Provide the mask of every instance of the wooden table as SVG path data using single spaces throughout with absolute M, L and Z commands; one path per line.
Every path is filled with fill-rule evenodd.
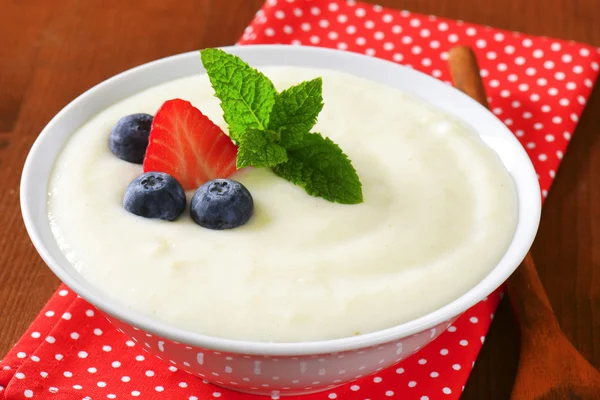
M 264 0 L 148 0 L 137 2 L 110 0 L 30 0 L 26 1 L 0 0 L 0 265 L 0 356 L 9 349 L 33 319 L 59 283 L 37 255 L 25 232 L 20 214 L 18 193 L 20 172 L 28 150 L 37 135 L 54 114 L 79 94 L 108 77 L 139 64 L 169 55 L 206 47 L 235 43 Z M 596 88 L 561 167 L 544 209 L 541 229 L 533 249 L 539 271 L 562 327 L 569 338 L 584 356 L 598 367 L 600 362 L 600 90 Z M 600 46 L 600 30 L 597 25 L 600 14 L 600 1 L 589 0 L 381 0 L 379 4 L 536 34 L 576 40 Z M 516 325 L 506 301 L 501 306 L 464 393 L 463 399 L 507 399 L 516 370 L 518 351 Z

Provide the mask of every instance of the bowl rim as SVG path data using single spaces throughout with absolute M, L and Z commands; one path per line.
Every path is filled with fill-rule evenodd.
M 475 286 L 453 301 L 423 316 L 392 327 L 351 337 L 307 342 L 265 342 L 230 339 L 190 332 L 135 312 L 87 287 L 76 279 L 53 257 L 39 231 L 38 223 L 28 201 L 35 175 L 34 160 L 44 149 L 45 142 L 60 120 L 68 117 L 74 107 L 83 100 L 94 96 L 101 88 L 129 79 L 144 70 L 158 66 L 163 63 L 181 62 L 192 56 L 200 58 L 197 50 L 163 58 L 140 65 L 120 73 L 96 85 L 77 97 L 57 113 L 44 128 L 31 147 L 23 168 L 20 189 L 20 204 L 25 227 L 34 246 L 44 261 L 60 280 L 81 297 L 103 312 L 136 328 L 173 341 L 201 348 L 233 353 L 281 356 L 309 355 L 339 352 L 374 346 L 409 336 L 452 320 L 483 299 L 501 285 L 520 264 L 532 244 L 538 229 L 541 212 L 541 196 L 536 172 L 524 149 L 510 130 L 487 109 L 463 93 L 428 75 L 390 61 L 350 52 L 311 46 L 269 45 L 220 46 L 225 51 L 244 56 L 249 52 L 280 52 L 284 55 L 296 52 L 311 53 L 324 57 L 333 56 L 350 63 L 357 60 L 364 63 L 367 58 L 371 63 L 392 65 L 396 68 L 405 69 L 405 74 L 417 74 L 421 79 L 435 81 L 435 85 L 454 91 L 453 96 L 497 121 L 502 126 L 495 129 L 503 132 L 504 138 L 512 144 L 518 157 L 524 157 L 528 160 L 519 172 L 529 184 L 535 185 L 530 193 L 528 213 L 530 223 L 526 227 L 524 240 L 513 248 L 513 240 L 504 257 L 512 250 L 512 264 L 497 272 L 500 262 Z M 56 160 L 57 153 L 52 162 Z

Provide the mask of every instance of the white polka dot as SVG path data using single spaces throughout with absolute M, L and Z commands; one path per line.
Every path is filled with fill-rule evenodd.
M 91 367 L 86 370 L 90 373 L 96 373 L 97 371 L 98 370 L 94 367 Z
M 541 161 L 546 161 L 547 159 L 547 155 L 542 153 L 543 154 L 539 154 L 538 157 L 538 159 Z
M 28 389 L 26 389 L 23 393 L 26 398 L 32 398 L 34 394 L 32 390 Z
M 510 74 L 507 79 L 511 82 L 516 82 L 518 80 L 518 76 L 515 74 Z
M 318 36 L 314 35 L 312 37 L 311 35 L 310 41 L 311 43 L 316 45 L 317 44 L 320 42 L 320 38 Z
M 548 88 L 548 94 L 549 94 L 553 96 L 557 95 L 558 93 L 558 89 L 554 88 L 550 88 L 549 90 Z
M 350 390 L 354 391 L 358 391 L 360 388 L 360 386 L 356 385 L 352 385 L 351 387 L 350 385 Z
M 31 360 L 35 362 L 39 362 L 40 360 L 41 359 L 37 356 L 33 355 L 30 358 Z
M 339 23 L 346 23 L 348 19 L 347 15 L 343 14 L 339 14 L 341 15 L 338 15 L 337 20 Z
M 505 47 L 504 50 L 506 54 L 513 54 L 515 51 L 515 47 L 511 45 L 509 45 Z
M 131 378 L 128 376 L 123 376 L 121 379 L 121 381 L 126 382 L 130 382 Z
M 507 70 L 508 68 L 507 64 L 503 63 L 499 63 L 497 66 L 497 69 L 502 72 Z M 489 54 L 488 52 L 488 58 L 489 56 L 490 52 Z M 496 54 L 495 52 L 494 55 Z
M 68 291 L 64 289 L 60 290 L 58 294 L 63 297 L 67 295 L 68 293 Z
M 73 376 L 72 372 L 68 371 L 64 371 L 63 374 L 65 377 L 69 378 Z
M 550 177 L 554 179 L 556 174 L 557 173 L 553 170 L 550 170 L 549 173 Z
M 477 30 L 475 28 L 471 27 L 470 27 L 466 29 L 466 34 L 469 36 L 473 36 L 477 34 Z
M 569 105 L 570 103 L 568 99 L 564 98 L 560 99 L 559 103 L 561 106 L 565 106 L 565 107 Z
M 468 345 L 468 341 L 464 339 L 462 340 L 460 340 L 459 344 L 462 346 L 466 346 Z
M 265 31 L 265 35 L 271 37 L 275 35 L 275 33 L 274 29 L 270 28 L 266 28 Z
M 44 378 L 48 377 L 48 372 L 42 371 L 40 372 L 40 376 Z M 73 375 L 69 372 L 68 371 L 64 373 L 64 376 L 66 377 L 70 377 Z M 71 374 L 71 375 L 69 375 L 67 374 Z
M 532 149 L 536 147 L 535 143 L 531 142 L 528 142 L 526 145 L 526 146 L 528 149 Z
M 573 72 L 577 74 L 581 74 L 583 71 L 583 67 L 579 65 L 575 65 L 573 68 Z
M 114 394 L 109 394 L 108 393 L 107 398 L 111 399 L 115 399 L 116 397 L 116 395 Z
M 591 79 L 587 78 L 584 81 L 584 85 L 589 88 L 591 88 L 593 85 L 593 83 Z
M 404 36 L 402 39 L 402 43 L 407 44 L 413 43 L 411 42 L 413 41 L 412 38 L 410 36 Z
M 79 351 L 78 353 L 78 357 L 81 358 L 86 358 L 88 357 L 88 353 L 84 351 Z
M 221 393 L 219 392 L 213 392 L 212 395 L 213 397 L 217 398 L 221 396 Z M 273 396 L 272 397 L 273 399 Z
M 72 332 L 70 335 L 71 338 L 75 340 L 79 339 L 80 335 L 76 332 Z
M 366 10 L 363 8 L 357 8 L 355 11 L 355 15 L 358 17 L 364 17 L 366 14 Z
M 56 393 L 60 390 L 58 388 L 54 387 L 50 387 L 49 386 L 48 391 L 52 393 Z
M 582 48 L 579 53 L 581 54 L 579 55 L 586 57 L 590 55 L 590 51 L 586 48 Z
M 487 44 L 487 42 L 483 39 L 478 39 L 476 42 L 476 46 L 479 48 L 485 48 Z
M 453 369 L 458 371 L 459 369 L 460 371 L 461 367 L 459 364 L 453 364 L 452 367 Z
M 402 368 L 397 368 L 395 372 L 397 373 L 395 374 L 402 374 L 406 371 Z
M 390 42 L 386 42 L 383 47 L 385 51 L 390 51 L 394 49 L 394 44 Z
M 420 397 L 420 400 L 429 400 L 429 397 L 425 395 L 424 395 Z
M 399 53 L 395 53 L 392 58 L 396 62 L 401 62 L 403 59 L 403 55 Z
M 457 42 L 459 38 L 458 39 L 458 35 L 454 34 L 450 34 L 448 37 L 448 41 L 452 43 L 456 43 Z
M 55 354 L 55 359 L 59 361 L 63 359 L 63 355 L 61 354 Z
M 145 374 L 147 377 L 151 377 L 154 376 L 154 372 L 151 370 L 147 370 L 145 373 Z
M 524 57 L 523 57 L 520 56 L 515 59 L 515 63 L 518 65 L 524 65 L 526 61 Z
M 469 321 L 474 324 L 478 323 L 479 321 L 477 317 L 473 316 L 474 317 L 470 317 Z
M 536 69 L 532 67 L 528 67 L 525 71 L 526 75 L 531 76 L 535 75 L 537 71 L 536 70 Z
M 131 392 L 131 395 L 135 397 L 138 397 L 141 393 L 139 391 L 135 390 Z
M 291 34 L 293 32 L 293 28 L 291 26 L 287 25 L 286 24 L 283 28 L 284 33 L 289 34 Z
M 122 364 L 118 361 L 113 361 L 111 364 L 112 367 L 115 368 L 119 368 L 121 365 Z
M 379 31 L 378 31 L 374 33 L 374 38 L 377 40 L 382 40 L 385 36 L 383 32 Z
M 496 107 L 492 109 L 492 112 L 497 115 L 503 114 L 501 113 L 503 112 L 502 108 L 498 107 Z
M 312 7 L 311 10 L 311 14 L 314 15 L 319 15 L 321 12 L 320 8 L 316 7 Z
M 26 357 L 28 355 L 24 352 L 18 352 L 17 354 L 17 358 L 18 358 L 22 359 Z
M 497 58 L 497 54 L 495 52 L 491 51 L 487 53 L 487 58 L 491 60 L 495 60 Z M 498 65 L 498 69 L 502 71 L 505 70 L 506 70 L 506 68 L 502 68 L 499 66 Z M 507 66 L 504 64 L 500 64 L 505 66 Z
M 493 81 L 492 79 L 489 83 L 490 86 L 496 88 L 494 87 L 498 87 L 500 85 L 499 81 L 494 79 Z
M 543 51 L 541 49 L 537 49 L 533 51 L 533 54 L 534 58 L 542 58 L 544 55 Z
M 445 356 L 446 355 L 450 352 L 446 349 L 441 349 L 440 352 L 440 354 Z
M 598 71 L 600 68 L 600 64 L 597 62 L 593 62 L 592 61 L 591 66 L 594 71 Z
M 90 309 L 89 309 L 87 310 L 86 310 L 85 314 L 87 315 L 85 316 L 92 317 L 94 316 L 94 311 Z
M 375 25 L 375 23 L 371 20 L 367 20 L 364 25 L 365 27 L 365 28 L 369 29 L 373 29 Z
M 504 119 L 504 124 L 508 126 L 511 126 L 513 124 L 513 120 L 511 119 L 506 119 L 505 121 Z
M 50 310 L 46 312 L 45 315 L 47 317 L 53 317 L 55 314 L 55 312 L 51 310 Z
M 419 27 L 421 25 L 421 21 L 418 19 L 411 19 L 410 21 L 410 25 L 413 27 Z
M 544 67 L 547 69 L 553 69 L 555 65 L 553 61 L 549 60 L 548 60 L 544 62 Z
M 370 56 L 374 56 L 376 53 L 376 52 L 373 48 L 369 48 L 365 50 L 365 53 Z
M 500 93 L 501 97 L 506 98 L 510 97 L 510 93 L 511 94 L 509 90 L 502 90 Z
M 552 122 L 556 124 L 558 124 L 562 123 L 562 118 L 559 116 L 555 116 L 552 118 Z
M 408 384 L 408 386 L 412 388 L 413 386 L 414 388 L 417 384 L 417 382 L 413 381 L 409 381 Z
M 481 77 L 487 77 L 489 75 L 489 71 L 486 69 L 481 69 L 480 72 Z
M 419 359 L 418 362 L 418 364 L 423 365 L 425 365 L 427 362 L 427 360 L 422 358 L 423 359 Z
M 518 108 L 522 105 L 521 104 L 520 102 L 515 100 L 515 102 L 514 100 L 511 104 L 513 108 Z
M 442 22 L 438 24 L 438 30 L 443 31 L 447 31 L 448 29 L 448 24 L 444 22 Z
M 533 43 L 531 39 L 527 38 L 522 41 L 522 45 L 525 47 L 531 47 Z
M 390 390 L 389 390 L 385 392 L 385 395 L 389 397 L 393 396 L 394 394 L 394 392 Z
M 555 78 L 558 80 L 564 80 L 566 76 L 564 72 L 560 72 L 560 71 L 555 73 Z
M 450 389 L 448 387 L 444 387 L 442 390 L 444 394 L 450 394 L 452 393 Z
M 551 49 L 554 51 L 559 51 L 561 49 L 561 45 L 559 43 L 555 42 L 551 44 Z
M 419 46 L 414 46 L 413 48 L 412 46 L 411 52 L 416 55 L 421 53 L 422 52 L 422 48 Z
M 329 399 L 333 399 L 332 400 L 337 398 L 337 394 L 335 393 L 330 393 L 328 396 Z
M 73 389 L 77 390 L 81 390 L 83 387 L 80 385 L 73 385 Z M 89 400 L 89 397 L 88 398 Z
M 539 94 L 535 93 L 530 95 L 530 100 L 534 102 L 535 102 L 539 101 L 540 97 Z
M 541 108 L 541 109 L 543 112 L 547 112 L 551 111 L 551 107 L 548 105 L 543 105 Z
M 112 350 L 111 346 L 105 345 L 102 348 L 102 350 L 106 352 L 110 352 Z
M 173 366 L 169 366 L 169 368 L 168 369 L 172 372 L 176 372 L 177 370 L 177 368 Z M 218 376 L 218 374 L 214 375 L 217 376 Z
M 539 122 L 534 124 L 534 129 L 539 130 L 543 129 L 543 124 Z
M 17 372 L 15 375 L 16 378 L 19 379 L 24 379 L 25 377 L 24 373 L 20 372 Z
M 566 88 L 570 90 L 575 90 L 576 88 L 576 84 L 573 82 L 569 82 L 566 84 Z
M 182 388 L 186 388 L 188 386 L 186 382 L 181 382 L 177 385 Z

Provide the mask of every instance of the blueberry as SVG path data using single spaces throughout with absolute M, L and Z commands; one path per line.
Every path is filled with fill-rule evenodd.
M 124 208 L 128 211 L 136 215 L 148 218 L 153 218 L 172 221 L 176 219 L 182 214 L 185 209 L 186 203 L 185 191 L 179 182 L 174 178 L 168 174 L 160 172 L 149 172 L 141 175 L 136 178 L 130 183 L 125 192 L 123 203 Z
M 244 224 L 249 220 L 252 215 L 254 206 L 252 197 L 247 188 L 237 181 L 225 179 L 216 179 L 207 182 L 200 187 L 192 197 L 190 209 L 192 219 L 199 225 L 209 229 L 221 230 L 235 228 Z
M 141 164 L 144 159 L 149 140 L 149 135 L 153 119 L 153 115 L 139 113 L 125 116 L 119 120 L 110 133 L 109 142 L 110 149 L 114 155 L 121 159 L 132 163 Z

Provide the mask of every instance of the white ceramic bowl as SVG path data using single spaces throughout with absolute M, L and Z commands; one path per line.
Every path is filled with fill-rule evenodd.
M 536 173 L 525 151 L 508 129 L 491 113 L 476 102 L 452 87 L 417 71 L 378 59 L 346 52 L 307 47 L 285 46 L 237 46 L 224 49 L 238 55 L 255 67 L 271 65 L 289 65 L 332 69 L 346 72 L 413 93 L 470 124 L 490 147 L 496 151 L 515 182 L 518 195 L 518 223 L 514 237 L 505 255 L 495 268 L 476 286 L 456 300 L 425 316 L 391 328 L 358 336 L 334 340 L 297 343 L 272 343 L 231 340 L 206 336 L 181 330 L 131 311 L 106 297 L 83 279 L 61 253 L 50 230 L 46 212 L 47 183 L 53 164 L 66 140 L 85 122 L 107 107 L 142 90 L 164 82 L 202 72 L 203 68 L 197 51 L 155 61 L 122 73 L 87 91 L 59 112 L 45 128 L 32 147 L 24 167 L 21 184 L 21 207 L 26 228 L 38 252 L 55 274 L 76 293 L 104 312 L 113 324 L 151 352 L 184 370 L 218 384 L 237 390 L 263 394 L 293 394 L 315 392 L 373 373 L 396 363 L 424 347 L 442 333 L 451 322 L 502 284 L 521 262 L 532 243 L 539 223 L 541 199 Z

